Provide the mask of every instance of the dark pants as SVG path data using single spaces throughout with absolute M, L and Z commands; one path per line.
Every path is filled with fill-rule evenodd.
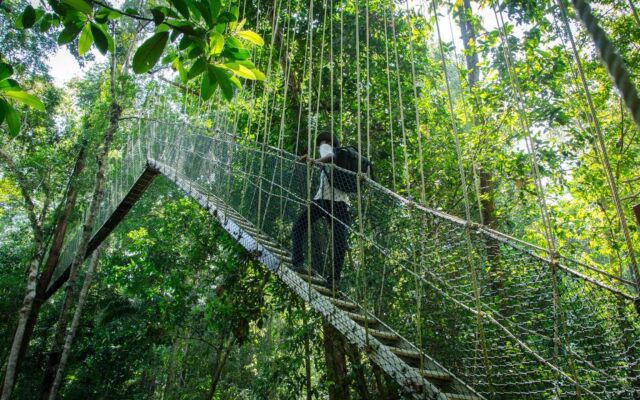
M 325 218 L 328 225 L 333 227 L 333 245 L 334 250 L 333 267 L 336 281 L 340 280 L 342 265 L 343 267 L 345 253 L 347 249 L 348 227 L 350 220 L 347 204 L 343 202 L 333 202 L 333 214 L 332 211 L 332 202 L 329 200 L 315 200 L 311 203 L 310 212 L 311 225 L 321 218 Z M 301 269 L 304 259 L 304 251 L 303 247 L 304 239 L 307 238 L 308 222 L 308 211 L 306 208 L 299 216 L 293 227 L 292 234 L 292 261 L 294 268 Z

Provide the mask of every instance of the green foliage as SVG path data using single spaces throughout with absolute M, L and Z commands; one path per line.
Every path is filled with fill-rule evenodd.
M 10 134 L 14 136 L 18 134 L 20 130 L 20 118 L 14 107 L 9 101 L 21 103 L 39 110 L 44 111 L 44 104 L 36 97 L 22 90 L 17 82 L 11 78 L 13 71 L 12 67 L 8 63 L 0 62 L 0 127 L 6 121 L 8 128 Z
M 59 46 L 77 41 L 77 52 L 80 57 L 85 56 L 94 45 L 103 54 L 114 51 L 113 37 L 109 32 L 109 26 L 123 15 L 129 18 L 154 22 L 156 32 L 143 42 L 134 54 L 132 66 L 135 73 L 149 73 L 167 50 L 167 46 L 182 37 L 177 47 L 172 46 L 163 62 L 172 64 L 179 72 L 181 80 L 185 83 L 196 77 L 205 70 L 209 71 L 200 86 L 201 96 L 207 99 L 220 87 L 226 100 L 231 100 L 236 89 L 242 88 L 239 78 L 254 80 L 265 80 L 264 74 L 248 62 L 240 67 L 230 68 L 225 64 L 248 60 L 249 51 L 235 36 L 241 38 L 251 45 L 264 46 L 264 41 L 257 33 L 242 29 L 246 20 L 238 21 L 239 15 L 237 7 L 232 7 L 231 12 L 223 10 L 220 0 L 179 0 L 170 2 L 165 6 L 157 6 L 150 9 L 152 18 L 144 17 L 137 10 L 129 9 L 124 11 L 87 2 L 83 0 L 55 0 L 50 3 L 51 11 L 27 5 L 15 22 L 16 27 L 26 29 L 37 28 L 42 34 L 61 24 L 63 28 L 56 37 Z M 0 114 L 7 123 L 11 135 L 17 135 L 20 129 L 19 114 L 5 100 L 0 105 Z M 38 109 L 43 104 L 31 95 L 22 92 L 3 94 Z M 12 68 L 6 62 L 2 68 Z

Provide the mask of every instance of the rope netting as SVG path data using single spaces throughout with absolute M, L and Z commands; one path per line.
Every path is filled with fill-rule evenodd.
M 321 3 L 277 0 L 267 6 L 247 3 L 240 5 L 271 44 L 253 55 L 253 62 L 265 71 L 268 83 L 250 83 L 228 105 L 218 97 L 209 103 L 188 94 L 175 101 L 174 87 L 151 88 L 138 105 L 144 117 L 130 129 L 118 156 L 111 159 L 110 184 L 94 233 L 106 222 L 150 162 L 161 165 L 195 191 L 227 209 L 226 217 L 244 220 L 276 245 L 282 268 L 292 267 L 291 251 L 297 241 L 308 261 L 296 266 L 329 278 L 341 277 L 339 287 L 331 286 L 333 296 L 353 301 L 422 354 L 420 368 L 433 359 L 487 398 L 573 398 L 634 399 L 640 397 L 640 321 L 633 304 L 637 296 L 633 273 L 615 274 L 605 268 L 558 254 L 552 216 L 544 196 L 547 182 L 540 177 L 538 145 L 551 128 L 533 120 L 528 108 L 532 95 L 516 76 L 525 64 L 510 44 L 517 36 L 502 14 L 504 7 L 493 1 L 487 11 L 495 16 L 496 40 L 504 40 L 495 57 L 502 57 L 505 92 L 496 95 L 496 116 L 474 115 L 472 98 L 454 39 L 447 43 L 440 30 L 446 18 L 438 13 L 454 13 L 449 6 L 326 0 Z M 534 245 L 473 221 L 483 208 L 476 167 L 486 161 L 473 147 L 484 140 L 472 124 L 483 117 L 499 125 L 506 120 L 521 131 L 518 145 L 527 149 L 535 186 L 532 203 L 539 204 L 540 218 L 528 220 L 540 229 L 541 245 Z M 386 175 L 378 178 L 393 191 L 363 174 L 296 160 L 306 147 L 311 157 L 318 158 L 315 137 L 322 129 L 348 141 L 379 165 Z M 461 185 L 465 196 L 449 210 L 465 218 L 441 211 L 437 187 Z M 356 186 L 345 202 L 329 187 L 329 200 L 317 195 L 328 182 Z M 70 234 L 56 274 L 58 278 L 70 263 L 79 235 Z M 376 151 L 380 142 L 392 148 L 386 158 Z M 625 262 L 628 272 L 637 266 Z M 627 254 L 634 254 L 629 240 Z M 592 114 L 586 125 L 598 119 Z

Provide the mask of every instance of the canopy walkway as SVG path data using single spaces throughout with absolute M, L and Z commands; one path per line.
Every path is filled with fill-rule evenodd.
M 231 102 L 213 99 L 191 96 L 193 88 L 174 83 L 184 91 L 184 108 L 203 118 L 185 118 L 179 106 L 152 92 L 146 96 L 157 104 L 139 106 L 148 117 L 141 118 L 138 133 L 131 133 L 110 168 L 111 185 L 99 215 L 86 256 L 107 237 L 160 173 L 205 208 L 243 246 L 400 385 L 409 397 L 435 399 L 640 399 L 640 325 L 635 254 L 590 92 L 563 2 L 541 10 L 554 20 L 558 39 L 546 45 L 559 45 L 569 66 L 566 75 L 576 87 L 566 94 L 548 88 L 549 104 L 562 106 L 562 95 L 578 98 L 573 106 L 590 111 L 575 113 L 596 153 L 602 156 L 603 169 L 625 240 L 628 272 L 613 274 L 557 253 L 535 141 L 558 127 L 546 117 L 526 112 L 540 93 L 528 91 L 518 76 L 536 54 L 519 55 L 512 47 L 524 35 L 504 18 L 501 1 L 486 2 L 485 14 L 494 14 L 496 29 L 484 38 L 487 48 L 480 61 L 467 55 L 467 67 L 460 67 L 455 40 L 445 44 L 439 25 L 444 13 L 473 14 L 473 9 L 455 11 L 439 3 L 383 2 L 374 7 L 356 0 L 295 2 L 275 0 L 263 7 L 243 0 L 240 8 L 266 37 L 266 48 L 251 53 L 251 63 L 265 72 L 266 82 L 245 87 Z M 356 141 L 361 152 L 370 157 L 376 141 L 386 141 L 392 191 L 361 175 L 347 228 L 350 248 L 339 291 L 326 284 L 335 255 L 325 227 L 319 234 L 307 232 L 307 249 L 321 249 L 309 255 L 305 274 L 291 270 L 292 229 L 300 213 L 309 209 L 321 175 L 317 165 L 300 163 L 283 148 L 310 149 L 319 126 Z M 513 141 L 496 146 L 526 147 L 532 172 L 530 190 L 539 206 L 541 226 L 548 248 L 538 247 L 472 221 L 469 181 L 475 180 L 478 214 L 485 210 L 481 188 L 475 177 L 480 144 L 495 139 L 493 132 L 502 130 Z M 624 68 L 584 2 L 574 1 L 635 121 L 640 127 L 640 102 Z M 443 176 L 462 190 L 466 219 L 427 207 L 426 189 Z M 50 295 L 64 284 L 80 235 L 68 232 L 65 248 L 48 291 Z M 498 99 L 484 105 L 494 116 L 472 112 L 473 86 L 479 79 L 479 68 L 487 77 L 486 83 Z M 425 170 L 426 153 L 438 162 L 455 158 L 457 165 Z M 403 185 L 406 196 L 420 194 L 420 203 L 404 197 L 394 190 Z M 323 224 L 345 224 L 330 213 Z M 477 142 L 473 151 L 467 150 L 461 137 Z M 230 100 L 234 89 L 220 85 Z M 474 36 L 472 22 L 461 20 Z M 183 82 L 187 71 L 178 67 Z M 561 47 L 571 42 L 572 52 Z M 482 118 L 484 127 L 473 126 Z M 460 177 L 449 177 L 457 169 Z
M 133 135 L 111 168 L 111 185 L 103 203 L 87 256 L 97 247 L 118 224 L 158 174 L 164 175 L 221 222 L 223 228 L 356 346 L 364 352 L 414 398 L 444 399 L 583 398 L 606 399 L 637 399 L 640 395 L 640 370 L 638 352 L 640 326 L 626 282 L 570 259 L 546 260 L 540 249 L 489 229 L 422 206 L 397 195 L 374 182 L 363 179 L 360 197 L 362 213 L 350 227 L 351 256 L 343 271 L 343 292 L 327 289 L 321 274 L 296 273 L 290 269 L 290 234 L 293 221 L 308 203 L 308 189 L 316 189 L 319 172 L 310 169 L 311 187 L 307 188 L 307 165 L 295 162 L 295 155 L 229 134 L 221 130 L 200 128 L 181 122 L 145 120 L 138 135 Z M 54 291 L 64 283 L 79 236 L 70 234 L 49 291 Z

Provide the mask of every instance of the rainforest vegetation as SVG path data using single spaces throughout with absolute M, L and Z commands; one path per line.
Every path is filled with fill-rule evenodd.
M 376 183 L 422 206 L 486 227 L 563 256 L 576 265 L 594 265 L 612 279 L 605 282 L 637 298 L 639 286 L 640 208 L 635 216 L 632 207 L 640 203 L 640 140 L 637 126 L 570 3 L 559 0 L 431 0 L 425 2 L 377 0 L 0 0 L 0 368 L 2 399 L 391 399 L 404 397 L 402 386 L 328 323 L 232 237 L 212 215 L 165 177 L 159 175 L 107 239 L 85 260 L 85 254 L 102 202 L 109 202 L 110 166 L 122 158 L 121 150 L 138 134 L 143 118 L 191 120 L 211 135 L 220 115 L 236 115 L 233 129 L 238 141 L 277 148 L 298 156 L 312 150 L 316 132 L 328 128 L 345 144 L 354 145 L 373 162 Z M 425 338 L 466 330 L 440 306 L 441 296 L 427 287 L 413 290 L 413 278 L 389 282 L 396 289 L 380 316 L 424 297 L 425 304 L 406 314 L 411 324 L 423 315 L 433 326 L 420 326 L 420 346 L 458 369 L 466 357 L 456 345 L 430 345 Z M 637 85 L 640 74 L 640 19 L 633 0 L 593 0 L 590 5 Z M 526 312 L 513 271 L 532 269 L 521 259 L 515 268 L 490 239 L 486 244 L 486 265 L 487 287 L 479 295 L 498 298 L 492 305 L 508 320 Z M 638 315 L 619 305 L 624 327 L 631 386 L 640 387 L 636 354 Z M 69 278 L 51 291 L 71 228 L 82 224 L 79 249 L 71 256 Z M 456 283 L 462 261 L 451 261 L 431 270 Z M 497 398 L 557 398 L 531 393 L 501 396 L 498 378 L 486 385 Z M 551 301 L 530 317 L 532 331 L 554 312 Z M 346 270 L 366 250 L 352 239 Z M 417 246 L 409 251 L 418 259 L 428 253 Z M 606 312 L 597 313 L 598 320 L 616 319 Z M 429 237 L 425 232 L 414 232 L 417 241 Z M 579 369 L 576 381 L 590 381 Z M 67 53 L 66 66 L 54 60 Z M 565 293 L 590 293 L 572 288 Z

